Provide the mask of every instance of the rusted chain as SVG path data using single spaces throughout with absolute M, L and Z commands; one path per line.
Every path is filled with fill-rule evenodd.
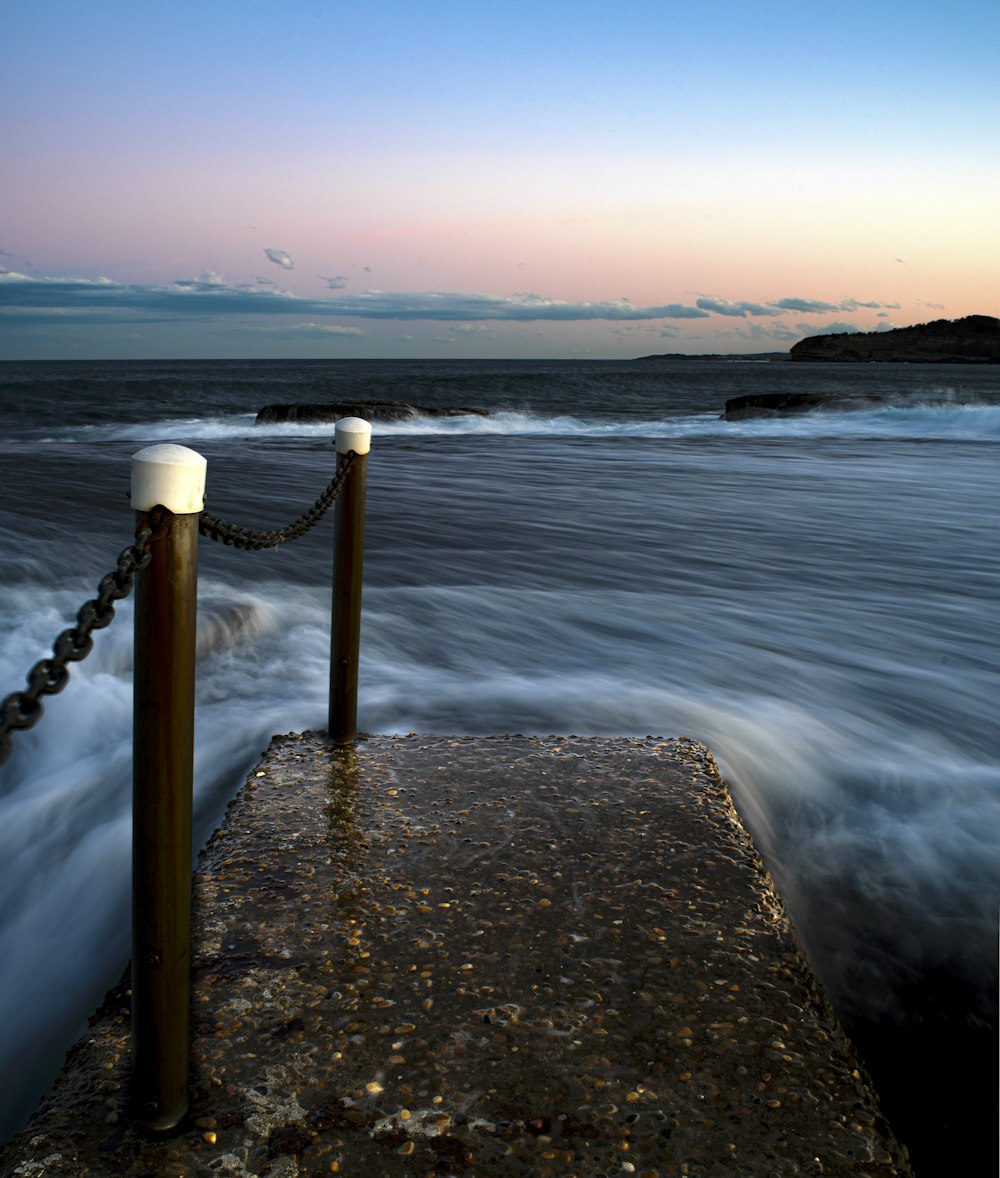
M 69 663 L 84 660 L 93 648 L 92 631 L 107 627 L 115 616 L 114 603 L 127 597 L 133 586 L 136 572 L 146 567 L 151 559 L 149 546 L 155 534 L 149 520 L 136 531 L 136 543 L 123 550 L 118 558 L 117 567 L 101 580 L 96 597 L 84 603 L 77 614 L 76 625 L 61 632 L 53 643 L 53 656 L 39 661 L 27 674 L 28 689 L 10 694 L 0 704 L 0 765 L 8 759 L 11 751 L 10 733 L 14 730 L 31 728 L 44 712 L 41 697 L 61 692 L 69 679 Z M 155 511 L 150 517 L 154 526 L 157 522 Z
M 321 495 L 307 512 L 292 524 L 280 530 L 254 531 L 215 517 L 206 511 L 202 512 L 199 524 L 200 534 L 230 546 L 252 551 L 273 548 L 301 537 L 320 520 L 338 496 L 352 467 L 355 455 L 352 450 L 344 458 L 336 475 Z

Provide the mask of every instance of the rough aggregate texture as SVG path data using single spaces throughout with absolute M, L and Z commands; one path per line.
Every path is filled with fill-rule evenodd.
M 387 1176 L 714 1176 L 910 1175 L 905 1153 L 892 1137 L 854 1055 L 805 963 L 779 899 L 730 802 L 710 752 L 692 741 L 647 739 L 375 737 L 344 751 L 311 733 L 276 737 L 203 855 L 196 875 L 191 1112 L 173 1137 L 151 1141 L 132 1125 L 127 1104 L 129 1052 L 128 990 L 113 990 L 28 1127 L 0 1152 L 0 1178 L 52 1175 Z

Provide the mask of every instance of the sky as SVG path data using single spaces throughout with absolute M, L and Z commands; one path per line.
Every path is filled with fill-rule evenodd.
M 172 4 L 117 0 L 12 0 L 5 11 L 0 82 L 0 359 L 339 357 L 622 358 L 647 354 L 782 351 L 807 334 L 876 330 L 975 313 L 1000 315 L 1000 5 L 994 0 L 846 0 L 834 5 L 633 0 L 623 7 L 583 0 L 353 0 L 173 0 Z

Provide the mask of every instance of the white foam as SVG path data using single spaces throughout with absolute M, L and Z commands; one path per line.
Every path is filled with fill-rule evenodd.
M 769 438 L 827 438 L 994 441 L 1000 438 L 1000 406 L 952 403 L 944 390 L 939 401 L 916 404 L 902 402 L 856 412 L 816 412 L 727 422 L 715 413 L 672 415 L 651 419 L 580 417 L 523 410 L 498 410 L 487 416 L 417 417 L 403 421 L 373 423 L 373 437 L 470 436 L 691 438 L 698 437 Z M 217 440 L 257 440 L 267 438 L 332 439 L 334 423 L 272 423 L 257 425 L 252 413 L 205 418 L 177 418 L 151 422 L 127 422 L 68 427 L 48 433 L 41 441 L 67 443 L 134 442 L 147 444 L 180 440 L 187 444 Z

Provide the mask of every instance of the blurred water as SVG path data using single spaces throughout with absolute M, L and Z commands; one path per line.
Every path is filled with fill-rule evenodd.
M 208 456 L 212 512 L 257 527 L 293 520 L 331 477 L 331 427 L 254 427 L 253 412 L 267 401 L 366 395 L 494 409 L 491 418 L 425 419 L 376 428 L 370 472 L 360 725 L 372 732 L 690 734 L 715 751 L 839 1009 L 876 1053 L 886 1028 L 902 1027 L 908 1044 L 941 1021 L 955 1058 L 925 1055 L 919 1082 L 942 1124 L 974 1120 L 973 1097 L 944 1092 L 938 1070 L 966 1071 L 988 1046 L 996 1009 L 996 920 L 1000 902 L 1000 740 L 994 719 L 1000 661 L 1000 565 L 995 536 L 1000 410 L 994 376 L 981 370 L 793 365 L 306 365 L 290 372 L 272 365 L 108 366 L 7 366 L 0 450 L 17 494 L 1 518 L 0 690 L 14 690 L 129 540 L 128 455 L 161 439 L 190 444 Z M 15 734 L 16 753 L 0 777 L 0 1058 L 6 1131 L 28 1112 L 66 1045 L 128 957 L 129 604 L 34 731 Z M 330 525 L 275 553 L 244 554 L 202 542 L 202 615 L 208 649 L 200 661 L 196 783 L 200 836 L 207 834 L 272 733 L 322 727 L 326 719 Z M 726 396 L 771 389 L 859 387 L 898 398 L 880 411 L 729 423 L 718 420 Z

